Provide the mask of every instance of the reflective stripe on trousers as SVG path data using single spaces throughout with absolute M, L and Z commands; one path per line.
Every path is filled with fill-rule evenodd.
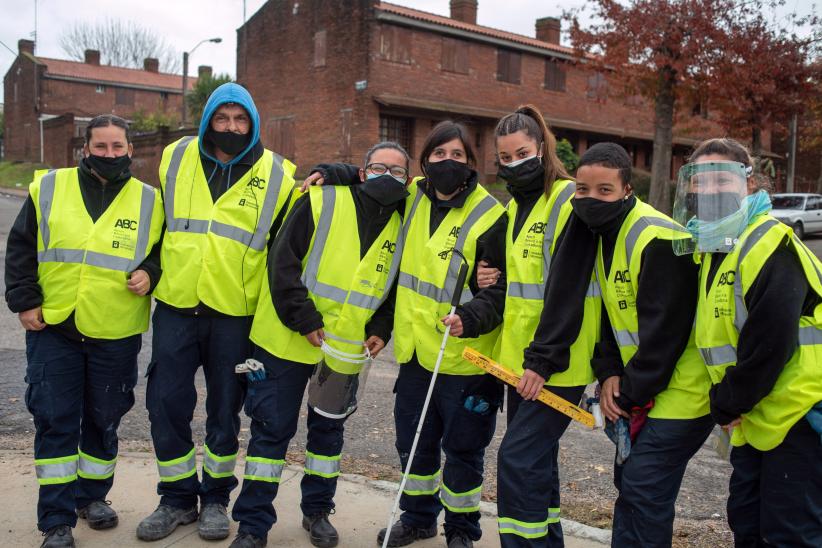
M 315 475 L 327 478 L 334 478 L 340 475 L 340 461 L 341 455 L 331 456 L 325 456 L 306 451 L 304 473 L 308 475 Z
M 172 482 L 187 478 L 196 474 L 196 453 L 195 448 L 192 448 L 189 453 L 182 457 L 166 461 L 161 461 L 157 458 L 157 464 L 161 482 Z
M 77 479 L 78 465 L 79 454 L 74 454 L 68 456 L 52 458 L 35 459 L 35 469 L 39 485 L 49 485 L 69 483 Z
M 225 456 L 219 456 L 215 454 L 205 444 L 204 449 L 204 458 L 203 467 L 204 471 L 214 478 L 223 478 L 233 476 L 237 458 L 237 453 Z
M 452 512 L 459 513 L 475 512 L 479 511 L 481 495 L 481 485 L 469 491 L 461 493 L 457 493 L 451 490 L 443 483 L 440 490 L 440 500 L 444 507 Z
M 271 483 L 279 483 L 285 464 L 285 459 L 267 459 L 262 457 L 248 456 L 247 455 L 243 480 L 261 481 Z
M 404 495 L 412 496 L 431 495 L 436 494 L 440 487 L 440 479 L 441 471 L 437 470 L 434 474 L 428 475 L 409 474 L 403 492 Z
M 548 508 L 548 516 L 546 520 L 539 522 L 526 522 L 517 520 L 512 518 L 498 517 L 498 526 L 500 534 L 512 534 L 526 538 L 539 538 L 547 535 L 549 531 L 549 525 L 560 522 L 560 508 Z
M 114 473 L 117 459 L 107 460 L 100 459 L 79 451 L 79 461 L 78 476 L 85 479 L 103 480 L 112 477 Z
M 56 172 L 52 171 L 41 178 L 39 202 L 41 214 L 40 225 L 40 231 L 44 249 L 37 252 L 38 262 L 86 263 L 90 265 L 117 271 L 130 272 L 136 269 L 147 256 L 152 214 L 154 205 L 154 189 L 144 184 L 142 189 L 139 220 L 134 259 L 81 249 L 49 248 L 50 240 L 50 231 L 48 224 L 51 212 L 56 181 Z

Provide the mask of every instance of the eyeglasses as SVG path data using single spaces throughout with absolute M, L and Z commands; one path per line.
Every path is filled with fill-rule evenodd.
M 408 169 L 401 166 L 388 166 L 382 163 L 371 163 L 366 166 L 365 170 L 378 175 L 383 175 L 387 173 L 394 177 L 405 179 L 408 175 Z

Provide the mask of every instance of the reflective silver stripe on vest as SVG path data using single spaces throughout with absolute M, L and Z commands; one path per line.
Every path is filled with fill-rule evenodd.
M 723 345 L 723 346 L 704 348 L 699 348 L 699 352 L 706 366 L 717 366 L 726 364 L 736 362 L 737 356 L 735 347 L 732 345 Z
M 396 278 L 404 244 L 404 229 L 400 227 L 395 250 L 389 270 L 384 290 L 381 296 L 368 295 L 352 290 L 347 290 L 324 283 L 318 280 L 319 267 L 329 234 L 335 208 L 337 190 L 333 186 L 322 187 L 323 197 L 322 210 L 315 230 L 314 243 L 301 278 L 302 282 L 312 294 L 334 301 L 340 304 L 347 304 L 369 310 L 377 310 L 386 298 Z
M 639 342 L 638 333 L 631 331 L 627 329 L 621 330 L 614 329 L 614 335 L 617 343 L 620 347 L 629 346 L 638 346 Z
M 808 346 L 813 345 L 822 345 L 822 330 L 814 326 L 805 326 L 799 328 L 798 340 L 800 345 Z
M 116 463 L 115 461 L 104 464 L 86 459 L 80 454 L 79 461 L 79 474 L 81 477 L 85 476 L 95 478 L 107 478 L 114 474 Z
M 595 297 L 601 297 L 601 289 L 599 283 L 595 280 L 591 280 L 587 289 L 586 294 L 586 298 Z
M 472 511 L 479 507 L 481 498 L 481 491 L 479 490 L 473 493 L 465 495 L 460 495 L 454 494 L 445 489 L 440 489 L 439 496 L 443 504 L 451 509 L 458 511 Z
M 195 470 L 196 464 L 196 453 L 192 452 L 188 459 L 179 463 L 168 465 L 162 465 L 158 460 L 158 469 L 161 480 L 169 481 L 165 478 L 174 478 L 189 473 L 193 470 Z
M 40 223 L 40 229 L 44 245 L 44 250 L 38 253 L 38 262 L 43 263 L 48 262 L 81 263 L 117 271 L 130 272 L 134 270 L 143 262 L 148 252 L 148 242 L 150 234 L 154 203 L 154 190 L 143 183 L 142 188 L 136 247 L 133 259 L 92 251 L 87 251 L 80 249 L 49 249 L 50 231 L 48 227 L 55 186 L 55 173 L 51 172 L 43 177 L 41 184 L 40 205 L 41 218 Z M 44 189 L 48 199 L 44 201 Z
M 177 178 L 184 154 L 189 144 L 197 136 L 188 136 L 181 139 L 173 151 L 166 175 L 166 184 L 163 190 L 164 194 L 164 203 L 167 231 L 172 232 L 179 231 L 205 233 L 208 228 L 208 221 L 197 220 L 181 218 L 175 218 L 174 213 L 174 203 L 175 199 Z
M 669 220 L 656 217 L 644 216 L 638 219 L 629 230 L 625 240 L 626 248 L 626 264 L 630 266 L 633 251 L 640 236 L 643 231 L 651 226 L 655 226 L 665 228 L 669 228 L 675 232 L 680 232 L 689 236 L 691 235 L 686 230 Z
M 39 252 L 37 255 L 39 263 L 51 262 L 74 263 L 82 263 L 84 258 L 85 252 L 84 250 L 54 248 Z
M 45 480 L 56 480 L 70 478 L 76 476 L 78 468 L 78 460 L 75 459 L 68 462 L 64 462 L 43 464 L 35 464 L 36 474 L 37 478 L 41 483 Z
M 748 316 L 747 308 L 745 303 L 742 285 L 741 269 L 741 265 L 744 259 L 751 250 L 765 235 L 772 227 L 778 225 L 779 221 L 771 219 L 764 222 L 753 230 L 746 238 L 739 253 L 735 275 L 734 292 L 735 311 L 734 324 L 738 332 L 741 332 Z
M 459 254 L 453 253 L 449 264 L 444 288 L 419 280 L 416 276 L 400 271 L 399 285 L 441 303 L 450 303 L 452 296 L 451 282 L 456 280 L 461 262 Z M 496 201 L 490 194 L 484 198 L 470 213 L 461 227 L 454 249 L 462 251 L 469 233 L 475 224 L 495 205 Z M 421 197 L 419 193 L 411 213 L 407 219 L 407 227 L 411 223 L 416 212 L 416 205 Z M 463 292 L 460 303 L 464 304 L 473 298 L 470 290 Z
M 509 282 L 507 292 L 508 296 L 513 297 L 532 300 L 544 300 L 544 284 L 513 282 Z
M 50 239 L 50 230 L 48 222 L 52 206 L 56 180 L 56 170 L 51 170 L 41 178 L 40 187 L 39 202 L 41 218 L 39 227 L 44 249 L 48 251 Z
M 575 192 L 575 187 L 571 185 L 562 190 L 558 196 L 550 212 L 548 222 L 546 229 L 546 236 L 543 242 L 543 280 L 547 283 L 548 274 L 550 270 L 552 259 L 550 248 L 554 240 L 557 225 L 562 206 Z M 541 284 L 543 295 L 545 286 Z
M 330 476 L 339 474 L 340 470 L 340 459 L 322 459 L 306 454 L 304 469 L 308 472 L 315 472 L 321 475 Z
M 284 468 L 284 464 L 280 463 L 260 462 L 247 460 L 245 466 L 244 477 L 247 479 L 259 479 L 264 481 L 269 480 L 273 482 L 279 481 Z

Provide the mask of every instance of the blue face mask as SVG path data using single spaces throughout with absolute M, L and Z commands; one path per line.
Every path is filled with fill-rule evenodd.
M 383 175 L 372 173 L 366 173 L 366 179 L 367 181 L 388 175 L 399 183 L 404 187 L 406 183 L 406 179 L 402 178 L 395 177 L 389 173 L 381 174 Z
M 688 221 L 685 228 L 690 232 L 695 241 L 698 252 L 730 252 L 736 243 L 738 238 L 755 217 L 770 210 L 771 206 L 770 198 L 766 191 L 761 190 L 753 194 L 746 196 L 742 201 L 741 207 L 734 213 L 713 221 L 705 221 L 694 217 Z

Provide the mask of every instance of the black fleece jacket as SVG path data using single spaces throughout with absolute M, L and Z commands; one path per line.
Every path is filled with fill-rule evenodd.
M 33 309 L 42 305 L 43 299 L 42 290 L 38 282 L 37 237 L 39 228 L 37 222 L 35 205 L 29 195 L 24 203 L 9 233 L 6 252 L 5 269 L 6 300 L 10 311 L 17 313 Z M 104 184 L 92 174 L 84 159 L 77 168 L 81 195 L 89 216 L 94 223 L 100 218 L 131 177 L 130 171 L 124 172 L 118 179 Z M 150 292 L 156 287 L 162 272 L 159 260 L 160 244 L 158 243 L 150 251 L 148 256 L 138 268 L 146 271 L 150 279 Z M 74 340 L 88 339 L 76 329 L 73 312 L 64 322 L 53 327 Z
M 302 262 L 308 251 L 315 227 L 308 195 L 302 195 L 296 202 L 291 212 L 286 219 L 268 258 L 268 282 L 274 307 L 281 321 L 290 329 L 304 335 L 323 327 L 323 319 L 308 295 L 308 291 L 301 280 L 303 269 Z M 365 255 L 403 201 L 389 207 L 383 206 L 368 196 L 357 186 L 350 187 L 355 206 L 360 247 L 360 260 Z M 367 338 L 375 334 L 387 343 L 391 337 L 396 291 L 396 280 L 386 300 L 374 314 L 365 329 Z
M 507 215 L 503 215 L 487 231 L 478 237 L 475 266 L 469 274 L 469 288 L 474 296 L 472 300 L 458 307 L 456 311 L 463 323 L 463 338 L 473 338 L 492 331 L 502 322 L 506 289 L 505 264 L 505 236 L 508 222 Z M 424 179 L 417 182 L 418 187 L 432 202 L 429 230 L 433 234 L 451 209 L 462 207 L 470 194 L 478 184 L 478 178 L 475 172 L 465 188 L 449 200 L 443 201 L 438 199 L 432 186 Z M 310 173 L 318 172 L 324 177 L 324 184 L 341 185 L 353 185 L 359 183 L 359 168 L 349 164 L 336 163 L 316 165 Z M 501 272 L 499 280 L 493 285 L 484 289 L 479 288 L 476 281 L 478 263 L 484 259 L 491 267 L 498 268 Z
M 204 155 L 200 155 L 203 171 L 206 177 L 213 203 L 217 201 L 228 189 L 247 173 L 262 156 L 264 148 L 260 141 L 236 163 L 231 166 L 223 167 Z M 202 303 L 190 308 L 178 308 L 158 300 L 157 305 L 167 307 L 186 315 L 199 315 L 211 317 L 225 317 L 226 315 Z M 269 231 L 269 238 L 267 244 L 270 251 L 286 213 L 286 207 L 283 207 L 275 218 Z M 156 257 L 156 266 L 159 267 L 159 251 Z M 162 237 L 157 246 L 158 251 L 162 246 Z M 205 146 L 213 149 L 206 138 Z M 165 235 L 165 224 L 162 231 Z M 254 315 L 251 310 L 249 316 Z
M 777 249 L 767 260 L 744 297 L 748 313 L 748 317 L 739 335 L 736 365 L 729 367 L 722 381 L 711 388 L 710 393 L 711 414 L 717 424 L 725 425 L 751 410 L 763 398 L 771 392 L 786 363 L 790 360 L 798 344 L 798 330 L 800 315 L 811 315 L 821 299 L 810 287 L 798 258 L 786 245 Z M 699 289 L 705 292 L 711 285 L 726 254 L 714 253 L 711 258 L 707 286 Z

